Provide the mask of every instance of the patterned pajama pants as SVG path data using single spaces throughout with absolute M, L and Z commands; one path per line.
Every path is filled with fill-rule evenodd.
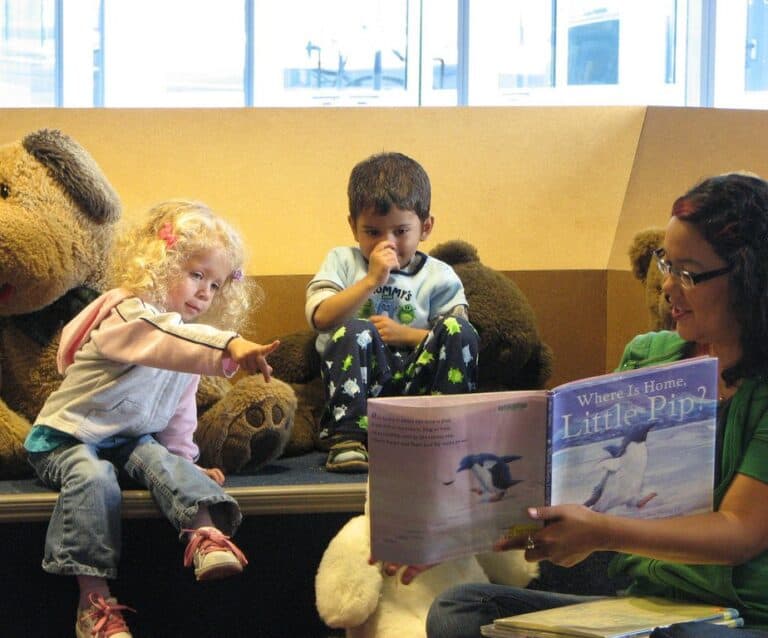
M 321 370 L 325 387 L 325 407 L 321 420 L 321 438 L 333 443 L 349 440 L 367 441 L 367 398 L 384 396 L 469 393 L 476 389 L 477 381 L 478 336 L 472 325 L 462 318 L 450 316 L 439 321 L 414 351 L 396 350 L 384 343 L 374 325 L 365 319 L 350 319 L 332 335 L 322 358 Z

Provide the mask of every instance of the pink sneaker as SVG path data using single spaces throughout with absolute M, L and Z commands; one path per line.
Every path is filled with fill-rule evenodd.
M 91 593 L 89 597 L 90 605 L 87 609 L 79 610 L 76 625 L 76 638 L 133 638 L 122 616 L 122 610 L 136 611 L 126 606 L 118 604 L 115 598 L 111 597 L 106 599 L 100 595 Z
M 191 534 L 184 555 L 184 567 L 194 565 L 194 571 L 197 581 L 222 578 L 241 573 L 243 568 L 248 562 L 241 550 L 225 535 L 219 530 L 213 527 L 202 527 L 195 530 L 182 530 Z

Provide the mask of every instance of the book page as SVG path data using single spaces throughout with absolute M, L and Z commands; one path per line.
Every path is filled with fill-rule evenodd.
M 715 465 L 717 368 L 717 358 L 700 357 L 671 364 L 606 375 L 566 384 L 554 390 L 552 414 L 551 504 L 582 503 L 597 511 L 625 516 L 655 518 L 711 511 Z
M 494 542 L 508 533 L 526 534 L 533 524 L 524 511 L 527 506 L 545 503 L 547 394 L 544 390 L 456 395 L 370 399 L 368 403 L 369 434 L 369 498 L 372 554 L 375 559 L 407 564 L 425 564 L 492 549 Z

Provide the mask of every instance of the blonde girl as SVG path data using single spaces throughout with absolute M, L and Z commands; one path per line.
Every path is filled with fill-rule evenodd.
M 77 576 L 80 592 L 76 629 L 77 638 L 130 638 L 131 634 L 121 612 L 125 609 L 110 594 L 108 579 L 116 578 L 120 552 L 121 492 L 117 477 L 124 475 L 146 487 L 186 544 L 184 566 L 193 566 L 197 580 L 220 578 L 241 572 L 248 560 L 230 539 L 242 519 L 237 502 L 223 491 L 224 474 L 217 468 L 205 469 L 195 464 L 199 451 L 192 437 L 197 426 L 195 396 L 200 374 L 232 376 L 240 367 L 250 373 L 261 372 L 268 381 L 272 371 L 266 358 L 279 344 L 260 345 L 240 337 L 235 330 L 245 316 L 253 296 L 243 277 L 244 244 L 233 227 L 200 202 L 169 201 L 152 208 L 145 222 L 126 233 L 118 243 L 113 268 L 116 287 L 99 296 L 63 329 L 57 362 L 65 380 L 44 404 L 26 441 L 30 461 L 43 483 L 60 492 L 47 532 L 42 569 L 51 573 Z

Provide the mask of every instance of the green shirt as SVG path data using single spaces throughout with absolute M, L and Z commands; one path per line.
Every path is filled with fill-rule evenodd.
M 768 628 L 768 550 L 741 565 L 691 565 L 647 558 L 630 554 L 618 554 L 611 564 L 610 573 L 614 575 L 621 573 L 630 575 L 635 580 L 628 590 L 629 594 L 701 601 L 738 608 L 748 626 Z M 720 463 L 720 479 L 714 490 L 714 507 L 718 507 L 737 472 L 768 484 L 768 382 L 762 379 L 744 379 L 730 402 L 725 425 Z M 619 369 L 630 369 L 674 361 L 690 355 L 692 347 L 675 333 L 666 331 L 641 335 L 632 340 L 625 349 Z

